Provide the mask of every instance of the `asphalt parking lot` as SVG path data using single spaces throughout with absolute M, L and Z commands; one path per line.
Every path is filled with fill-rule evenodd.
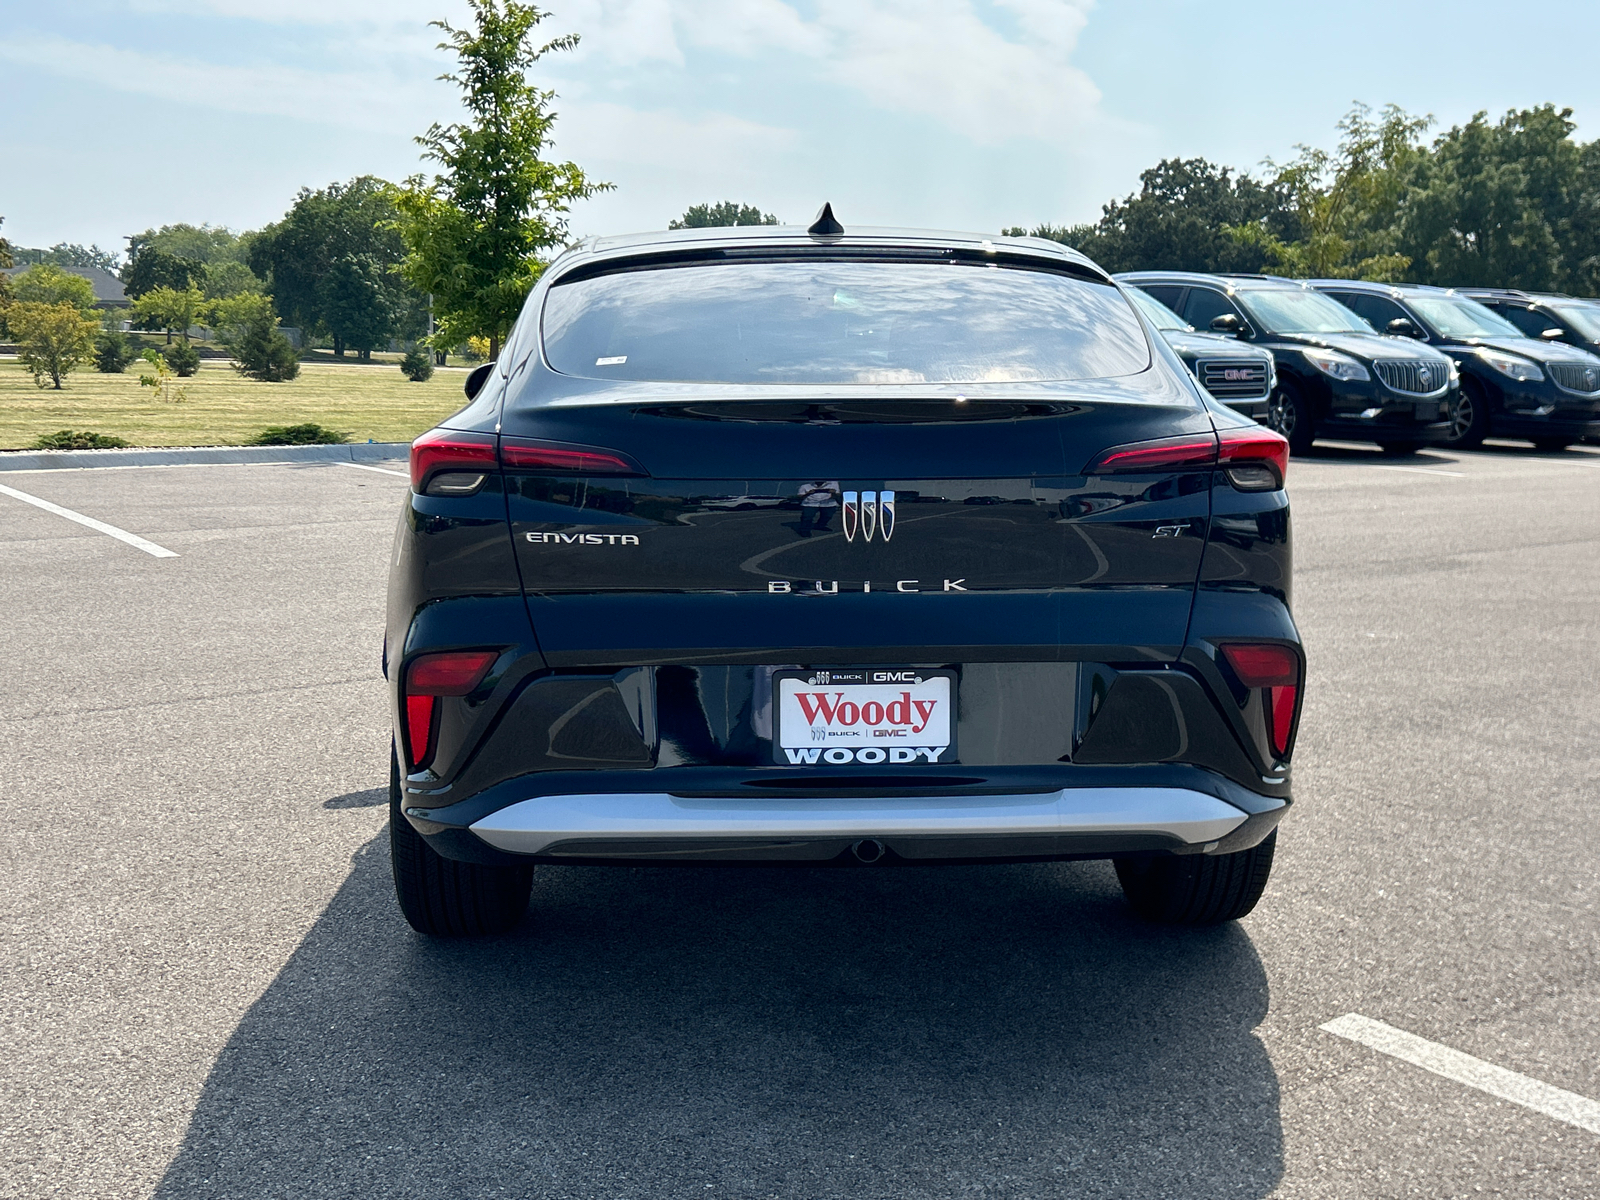
M 1393 459 L 1335 447 L 1291 468 L 1297 539 L 1296 612 L 1311 661 L 1292 812 L 1263 906 L 1239 925 L 1192 933 L 1149 926 L 1129 916 L 1106 863 L 883 871 L 542 868 L 525 927 L 498 941 L 433 944 L 411 933 L 392 904 L 385 837 L 388 734 L 379 671 L 383 579 L 404 475 L 336 463 L 0 473 L 0 484 L 138 535 L 167 558 L 0 493 L 0 585 L 7 685 L 0 693 L 0 965 L 0 1195 L 8 1197 L 1427 1197 L 1600 1195 L 1600 1134 L 1321 1029 L 1353 1012 L 1594 1102 L 1600 1085 L 1600 449 L 1545 455 L 1495 447 Z

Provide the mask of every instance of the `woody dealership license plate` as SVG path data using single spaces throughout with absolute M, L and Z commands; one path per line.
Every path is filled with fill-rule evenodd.
M 776 762 L 797 765 L 907 765 L 954 761 L 956 674 L 950 670 L 902 668 L 862 668 L 837 670 L 788 670 L 774 674 L 774 746 Z

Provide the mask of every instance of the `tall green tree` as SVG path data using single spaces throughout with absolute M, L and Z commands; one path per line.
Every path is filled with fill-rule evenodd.
M 19 265 L 48 264 L 66 267 L 96 267 L 111 272 L 118 270 L 120 263 L 116 253 L 102 249 L 97 245 L 86 246 L 74 243 L 60 242 L 46 249 L 20 248 L 15 249 L 15 260 Z
M 336 358 L 353 348 L 363 360 L 392 336 L 420 333 L 422 299 L 409 288 L 396 269 L 405 256 L 405 246 L 395 226 L 398 215 L 390 184 L 369 175 L 317 191 L 303 188 L 284 218 L 258 232 L 249 243 L 248 262 L 253 271 L 267 281 L 281 317 L 308 332 L 331 337 Z
M 1260 223 L 1275 231 L 1282 229 L 1284 212 L 1281 188 L 1200 158 L 1163 160 L 1140 175 L 1141 191 L 1105 205 L 1101 219 L 1092 226 L 1059 227 L 1041 224 L 1031 234 L 1073 245 L 1110 271 L 1161 269 L 1218 272 L 1259 272 L 1266 256 L 1262 248 L 1241 243 L 1227 231 L 1233 226 Z
M 1272 270 L 1298 278 L 1355 278 L 1395 282 L 1406 278 L 1413 258 L 1398 250 L 1399 235 L 1395 223 L 1413 175 L 1425 153 L 1418 140 L 1432 118 L 1412 116 L 1391 104 L 1375 120 L 1368 105 L 1356 104 L 1337 125 L 1342 137 L 1334 152 L 1301 144 L 1296 158 L 1287 164 L 1267 163 L 1285 211 L 1277 215 L 1277 224 L 1293 230 L 1288 237 L 1278 235 L 1267 217 L 1229 229 L 1239 243 L 1261 253 Z
M 1416 260 L 1419 280 L 1432 283 L 1554 289 L 1564 287 L 1572 271 L 1584 278 L 1586 260 L 1595 254 L 1592 234 L 1573 239 L 1587 224 L 1593 230 L 1594 193 L 1585 201 L 1585 154 L 1573 140 L 1572 110 L 1548 105 L 1509 113 L 1491 125 L 1484 112 L 1439 137 L 1417 170 L 1413 190 L 1397 220 L 1400 248 Z
M 226 227 L 180 223 L 150 229 L 128 237 L 128 253 L 131 260 L 147 249 L 155 249 L 179 258 L 190 259 L 206 264 L 243 261 L 250 235 L 236 233 Z
M 158 287 L 168 287 L 181 290 L 193 285 L 203 285 L 206 278 L 206 266 L 198 259 L 180 257 L 155 247 L 145 246 L 135 253 L 124 270 L 122 278 L 128 296 L 135 299 Z
M 668 229 L 673 230 L 701 228 L 767 225 L 777 225 L 779 221 L 776 215 L 762 212 L 759 208 L 730 201 L 724 201 L 714 204 L 700 204 L 692 206 L 679 218 L 669 222 Z
M 432 295 L 437 347 L 457 346 L 474 336 L 488 337 L 493 357 L 545 265 L 540 254 L 565 242 L 570 206 L 611 185 L 592 182 L 574 162 L 554 163 L 543 158 L 557 114 L 550 107 L 556 93 L 533 86 L 526 75 L 544 54 L 575 48 L 579 38 L 570 34 L 536 47 L 532 31 L 549 14 L 517 0 L 469 0 L 474 27 L 458 30 L 445 21 L 432 23 L 448 36 L 438 47 L 456 54 L 458 70 L 442 77 L 460 87 L 469 121 L 445 126 L 434 124 L 417 141 L 440 170 L 429 180 L 416 175 L 394 194 L 407 253 L 401 272 L 420 291 Z

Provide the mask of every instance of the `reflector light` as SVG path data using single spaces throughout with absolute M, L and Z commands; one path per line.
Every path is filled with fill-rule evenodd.
M 1245 688 L 1262 690 L 1269 739 L 1273 755 L 1280 760 L 1287 756 L 1292 732 L 1300 679 L 1300 659 L 1293 649 L 1282 644 L 1251 644 L 1230 643 L 1220 646 L 1221 653 Z
M 412 443 L 410 455 L 410 472 L 413 489 L 423 494 L 429 477 L 440 470 L 450 469 L 482 472 L 496 468 L 495 441 L 493 435 L 465 433 L 439 429 L 426 433 Z
M 1274 754 L 1281 759 L 1286 755 L 1293 722 L 1298 686 L 1282 686 L 1268 689 L 1271 709 L 1271 738 Z
M 500 451 L 502 464 L 508 469 L 583 475 L 615 475 L 644 476 L 648 474 L 639 463 L 625 453 L 598 447 L 502 436 Z
M 1111 447 L 1101 452 L 1084 469 L 1084 475 L 1120 473 L 1144 473 L 1212 466 L 1217 460 L 1218 441 L 1213 433 L 1157 439 Z
M 474 690 L 498 655 L 496 650 L 471 650 L 432 653 L 420 656 L 412 661 L 408 669 L 407 682 L 407 694 L 422 694 L 440 696 L 464 696 Z
M 1290 451 L 1287 439 L 1275 431 L 1263 426 L 1241 428 L 1228 428 L 1219 431 L 1219 463 L 1223 466 L 1267 465 L 1276 472 L 1278 486 L 1282 487 L 1286 479 Z
M 1298 658 L 1287 646 L 1273 644 L 1223 644 L 1220 649 L 1242 683 L 1247 687 L 1292 686 L 1298 684 Z
M 419 769 L 431 763 L 436 748 L 438 696 L 466 696 L 479 685 L 498 656 L 496 649 L 436 652 L 419 656 L 408 665 L 405 677 L 404 700 L 408 755 L 414 769 Z
M 431 695 L 408 695 L 405 700 L 408 750 L 413 767 L 421 768 L 431 761 L 433 749 L 433 717 L 438 699 Z

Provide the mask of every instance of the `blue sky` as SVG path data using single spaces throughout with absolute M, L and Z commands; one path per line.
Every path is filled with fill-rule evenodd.
M 1292 154 L 1295 142 L 1332 143 L 1336 119 L 1357 99 L 1433 114 L 1442 125 L 1547 100 L 1574 108 L 1582 137 L 1600 136 L 1600 74 L 1587 64 L 1600 36 L 1600 3 L 1418 3 L 1347 0 L 1340 5 L 1193 0 L 548 0 L 547 33 L 580 32 L 580 50 L 546 58 L 536 78 L 560 93 L 557 151 L 618 188 L 573 213 L 577 235 L 659 228 L 693 202 L 735 199 L 801 221 L 829 198 L 844 222 L 996 230 L 1005 225 L 1094 220 L 1105 200 L 1134 190 L 1139 171 L 1164 156 L 1199 155 L 1245 168 Z M 280 216 L 298 189 L 370 173 L 397 180 L 421 168 L 411 136 L 456 114 L 454 90 L 433 79 L 449 65 L 427 20 L 465 15 L 455 0 L 0 0 L 0 211 L 5 235 L 23 246 L 74 240 L 121 248 L 128 233 L 177 220 L 250 228 Z

